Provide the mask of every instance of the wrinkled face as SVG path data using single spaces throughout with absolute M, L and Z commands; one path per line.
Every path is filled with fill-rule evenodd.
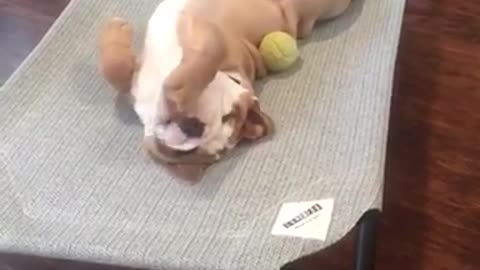
M 155 130 L 156 142 L 155 147 L 158 155 L 170 162 L 201 163 L 207 164 L 216 161 L 225 150 L 232 149 L 243 139 L 256 140 L 268 135 L 273 127 L 272 122 L 268 116 L 260 109 L 258 101 L 253 92 L 241 86 L 238 79 L 223 72 L 217 72 L 212 81 L 201 92 L 180 115 L 176 115 L 169 104 L 168 86 L 159 97 L 158 104 L 159 119 Z
M 193 8 L 177 13 L 169 13 L 175 21 L 176 27 L 173 32 L 169 27 L 160 36 L 158 31 L 166 24 L 161 20 L 169 16 L 158 16 L 158 24 L 154 21 L 150 40 L 146 39 L 147 44 L 145 58 L 139 77 L 138 91 L 135 95 L 137 105 L 136 112 L 143 116 L 143 121 L 146 126 L 145 147 L 156 159 L 171 164 L 186 166 L 190 168 L 195 166 L 206 167 L 218 160 L 224 151 L 232 148 L 243 139 L 256 140 L 268 135 L 273 128 L 272 121 L 261 110 L 253 91 L 241 86 L 238 74 L 230 74 L 220 71 L 228 52 L 223 32 L 214 25 L 190 12 Z M 164 40 L 167 35 L 171 35 L 172 39 Z

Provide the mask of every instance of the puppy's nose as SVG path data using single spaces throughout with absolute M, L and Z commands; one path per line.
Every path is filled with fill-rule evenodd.
M 204 132 L 205 128 L 205 124 L 200 121 L 200 120 L 196 118 L 186 117 L 188 118 L 183 118 L 178 121 L 177 123 L 182 132 L 188 137 L 197 138 L 202 136 Z

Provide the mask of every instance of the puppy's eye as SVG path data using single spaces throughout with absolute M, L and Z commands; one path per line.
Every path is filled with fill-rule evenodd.
M 232 113 L 234 112 L 231 112 L 227 114 L 222 117 L 222 123 L 226 123 L 230 121 L 232 119 L 233 119 L 234 114 Z
M 240 80 L 237 80 L 239 79 L 232 77 L 234 76 L 229 76 L 230 79 L 236 83 L 240 85 L 241 84 Z

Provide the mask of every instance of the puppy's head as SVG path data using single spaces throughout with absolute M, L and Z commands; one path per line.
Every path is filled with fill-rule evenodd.
M 154 137 L 149 139 L 146 145 L 152 154 L 159 159 L 172 164 L 184 164 L 191 168 L 193 163 L 201 167 L 206 167 L 220 158 L 222 153 L 236 146 L 241 140 L 257 140 L 271 133 L 273 129 L 273 124 L 270 118 L 261 110 L 259 102 L 252 89 L 247 89 L 240 84 L 241 78 L 236 74 L 231 74 L 221 71 L 221 64 L 225 60 L 226 52 L 225 43 L 221 31 L 204 21 L 198 20 L 193 16 L 184 15 L 179 22 L 179 42 L 182 48 L 182 59 L 164 80 L 157 102 L 158 119 Z
M 158 111 L 166 113 L 160 117 L 155 133 L 155 140 L 150 139 L 148 148 L 152 154 L 161 160 L 179 165 L 187 165 L 192 170 L 192 164 L 205 168 L 219 159 L 225 151 L 234 148 L 240 141 L 255 141 L 273 133 L 273 123 L 271 119 L 261 108 L 258 99 L 251 90 L 241 86 L 237 79 L 224 72 L 216 71 L 211 82 L 207 84 L 196 99 L 189 101 L 188 106 L 179 113 L 175 102 L 172 103 L 168 97 L 168 89 L 164 87 L 164 94 L 159 96 Z

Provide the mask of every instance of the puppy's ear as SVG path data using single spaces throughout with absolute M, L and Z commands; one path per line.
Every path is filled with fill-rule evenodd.
M 130 91 L 134 73 L 137 67 L 137 61 L 132 44 L 133 42 L 133 30 L 129 24 L 124 20 L 120 18 L 113 18 L 107 23 L 100 36 L 99 45 L 99 53 L 98 68 L 100 72 L 113 87 L 120 92 L 125 93 Z
M 185 181 L 190 184 L 198 183 L 202 178 L 207 168 L 219 159 L 215 156 L 202 153 L 188 154 L 180 154 L 163 146 L 164 145 L 159 144 L 156 138 L 152 136 L 145 136 L 143 143 L 144 147 L 150 156 L 156 161 L 161 163 L 172 175 Z
M 176 177 L 182 180 L 191 185 L 196 184 L 201 181 L 201 180 L 205 174 L 205 172 L 209 165 L 205 164 L 169 164 L 168 169 L 172 175 L 173 174 Z
M 182 48 L 183 57 L 179 65 L 174 69 L 165 82 L 164 87 L 166 91 L 167 99 L 174 103 L 181 111 L 192 104 L 215 77 L 225 57 L 226 52 L 224 36 L 220 29 L 207 21 L 198 18 L 191 14 L 182 14 L 178 22 L 177 29 L 180 45 Z
M 145 136 L 143 140 L 143 145 L 145 149 L 152 158 L 158 161 L 163 163 L 178 164 L 212 164 L 218 160 L 217 156 L 197 151 L 184 153 L 171 149 L 164 145 L 160 143 L 156 137 L 152 136 Z
M 266 113 L 261 110 L 258 100 L 254 99 L 252 102 L 247 112 L 244 124 L 241 129 L 241 137 L 245 139 L 251 140 L 255 140 L 271 135 L 274 131 L 274 126 L 273 121 Z
M 274 126 L 273 121 L 266 113 L 261 110 L 258 100 L 250 94 L 245 94 L 240 96 L 239 101 L 234 104 L 232 116 L 235 120 L 234 133 L 232 137 L 235 140 L 240 140 L 244 139 L 251 140 L 256 140 L 273 134 L 274 130 Z

